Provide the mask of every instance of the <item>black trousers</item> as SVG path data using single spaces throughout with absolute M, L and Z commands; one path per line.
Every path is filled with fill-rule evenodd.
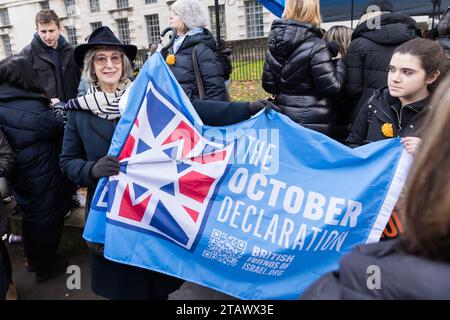
M 0 241 L 0 300 L 4 300 L 9 286 L 12 281 L 12 271 L 10 259 L 5 243 L 1 240 Z
M 27 257 L 29 266 L 34 267 L 37 272 L 44 272 L 49 270 L 55 262 L 57 258 L 57 251 L 61 238 L 64 224 L 64 220 L 62 218 L 61 222 L 50 226 L 37 225 L 34 223 L 27 222 L 25 218 L 22 222 L 22 232 L 24 249 L 26 257 Z
M 90 251 L 91 271 L 91 285 L 92 291 L 96 294 L 112 300 L 167 300 L 169 294 L 179 288 L 182 284 L 183 280 L 160 273 L 133 266 L 123 264 L 111 261 Z

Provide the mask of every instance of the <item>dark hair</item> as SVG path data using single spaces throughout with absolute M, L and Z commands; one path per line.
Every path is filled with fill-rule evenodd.
M 371 6 L 375 6 L 379 7 L 379 11 L 384 12 L 393 12 L 394 10 L 393 4 L 388 0 L 371 0 L 373 1 L 369 1 L 363 13 L 364 15 Z
M 31 72 L 30 72 L 33 68 L 31 63 L 24 57 L 20 55 L 13 55 L 0 61 L 0 83 L 4 84 L 8 84 L 19 88 L 23 90 L 45 95 L 45 91 L 35 82 Z
M 35 18 L 36 26 L 37 27 L 38 27 L 38 23 L 41 24 L 50 24 L 53 20 L 58 28 L 60 27 L 60 22 L 59 18 L 55 12 L 53 10 L 49 9 L 47 10 L 42 10 L 38 12 Z
M 439 43 L 428 39 L 416 38 L 417 39 L 410 40 L 402 44 L 395 50 L 393 54 L 397 53 L 404 54 L 409 54 L 417 57 L 421 61 L 421 66 L 424 70 L 427 77 L 433 76 L 438 70 L 442 74 L 446 72 L 443 70 L 446 61 L 445 54 L 443 49 Z M 440 76 L 438 79 L 432 83 L 429 87 L 430 90 L 432 90 L 438 86 Z
M 427 257 L 434 260 L 450 262 L 450 145 L 447 140 L 450 135 L 450 93 L 448 89 L 450 85 L 450 77 L 446 77 L 436 91 L 430 104 L 431 108 L 423 127 L 424 131 L 422 144 L 414 160 L 413 166 L 409 175 L 407 185 L 405 216 L 406 228 L 405 233 L 401 239 L 402 247 L 409 253 Z
M 440 37 L 442 37 L 450 35 L 450 11 L 447 11 L 442 17 L 437 26 L 437 30 Z

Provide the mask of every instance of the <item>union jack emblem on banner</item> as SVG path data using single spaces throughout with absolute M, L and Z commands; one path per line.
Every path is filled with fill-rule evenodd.
M 139 112 L 118 158 L 121 166 L 119 175 L 111 177 L 97 199 L 94 199 L 94 207 L 106 209 L 108 219 L 118 225 L 140 231 L 156 234 L 191 251 L 207 218 L 208 208 L 219 180 L 224 174 L 235 144 L 226 145 L 208 140 L 200 134 L 179 108 L 167 99 L 151 80 L 148 85 L 147 93 Z

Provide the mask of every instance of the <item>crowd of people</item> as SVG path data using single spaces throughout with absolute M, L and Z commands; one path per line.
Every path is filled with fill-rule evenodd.
M 406 204 L 401 212 L 408 231 L 399 239 L 361 247 L 343 258 L 339 271 L 327 274 L 309 289 L 301 299 L 404 298 L 450 298 L 449 281 L 438 281 L 450 275 L 450 217 L 449 180 L 450 146 L 442 137 L 449 133 L 445 122 L 450 120 L 449 79 L 443 81 L 449 65 L 450 12 L 445 13 L 437 26 L 438 39 L 423 39 L 414 18 L 395 12 L 390 1 L 370 1 L 355 31 L 343 26 L 334 26 L 324 33 L 322 29 L 319 0 L 286 0 L 283 16 L 272 23 L 262 77 L 262 87 L 271 95 L 268 99 L 249 102 L 231 102 L 228 92 L 229 75 L 217 51 L 216 41 L 209 30 L 207 12 L 197 0 L 177 0 L 171 7 L 169 23 L 176 31 L 175 43 L 168 49 L 166 62 L 202 120 L 206 125 L 219 126 L 234 124 L 249 118 L 263 109 L 279 111 L 301 126 L 320 132 L 353 148 L 379 140 L 400 137 L 406 151 L 415 156 L 414 167 L 404 192 Z M 85 43 L 74 48 L 62 37 L 60 20 L 53 10 L 42 10 L 36 16 L 36 32 L 31 43 L 18 54 L 0 61 L 0 176 L 5 177 L 22 213 L 22 232 L 28 272 L 35 272 L 35 282 L 41 283 L 66 272 L 68 260 L 57 253 L 66 214 L 71 210 L 71 199 L 77 187 L 87 187 L 86 219 L 99 178 L 118 175 L 119 159 L 107 154 L 115 128 L 120 118 L 119 100 L 132 83 L 133 62 L 137 52 L 137 46 L 122 43 L 107 26 L 99 27 L 90 34 Z M 88 243 L 90 251 L 92 290 L 97 294 L 110 299 L 165 299 L 182 285 L 182 280 L 152 271 L 104 259 L 102 244 Z M 395 291 L 388 286 L 376 291 L 367 289 L 364 278 L 355 271 L 375 260 L 381 264 Z M 11 265 L 6 246 L 0 240 L 0 300 L 13 288 Z M 6 209 L 0 200 L 0 237 L 9 232 Z M 397 284 L 411 283 L 410 287 Z M 418 282 L 418 276 L 427 279 Z

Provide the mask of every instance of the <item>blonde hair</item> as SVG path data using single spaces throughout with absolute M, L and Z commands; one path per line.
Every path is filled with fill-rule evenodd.
M 424 132 L 422 144 L 418 153 L 415 158 L 412 170 L 409 176 L 407 186 L 405 218 L 406 231 L 402 238 L 402 244 L 405 251 L 439 261 L 450 261 L 450 144 L 448 140 L 450 133 L 450 89 L 450 77 L 447 77 L 438 88 L 431 102 L 431 109 L 423 126 Z
M 85 56 L 84 61 L 83 73 L 83 77 L 91 83 L 97 83 L 98 81 L 93 64 L 94 63 L 93 58 L 97 52 L 101 50 L 116 51 L 122 53 L 122 74 L 120 80 L 121 81 L 132 77 L 132 70 L 131 63 L 129 59 L 125 54 L 123 50 L 119 47 L 111 46 L 98 46 L 88 51 Z
M 285 7 L 282 17 L 285 19 L 289 19 L 296 20 L 303 23 L 308 23 L 312 24 L 317 27 L 319 27 L 321 23 L 320 9 L 320 5 L 318 0 L 286 0 Z
M 353 32 L 351 28 L 344 26 L 334 26 L 331 28 L 324 34 L 323 39 L 328 42 L 331 41 L 336 41 L 339 45 L 340 46 L 339 51 L 343 59 L 346 56 L 349 45 L 351 41 L 352 33 Z

